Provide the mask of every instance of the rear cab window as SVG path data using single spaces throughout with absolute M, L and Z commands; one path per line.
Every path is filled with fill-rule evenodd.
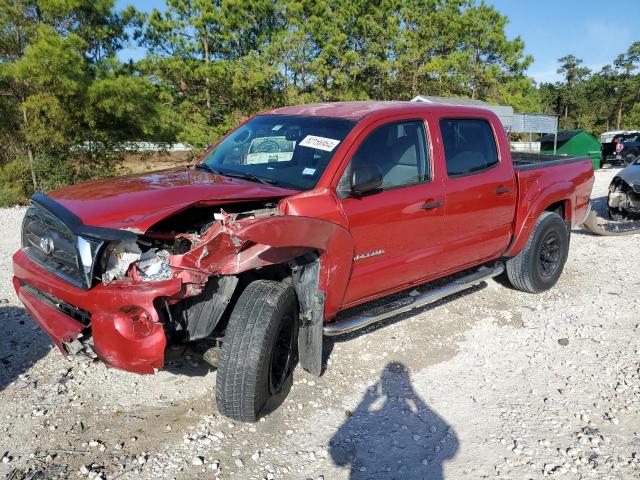
M 439 121 L 445 156 L 447 175 L 451 177 L 465 176 L 483 172 L 498 164 L 498 155 L 495 137 L 491 125 L 485 119 L 458 119 L 446 118 Z

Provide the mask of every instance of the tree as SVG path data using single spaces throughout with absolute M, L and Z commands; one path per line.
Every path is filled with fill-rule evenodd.
M 120 15 L 114 13 L 112 0 L 83 1 L 77 0 L 18 0 L 0 3 L 0 95 L 4 130 L 0 135 L 0 145 L 10 147 L 4 155 L 2 169 L 17 172 L 29 171 L 30 183 L 0 187 L 0 200 L 28 195 L 34 191 L 45 190 L 93 176 L 112 174 L 117 155 L 112 147 L 114 142 L 129 135 L 126 130 L 150 132 L 156 110 L 148 105 L 151 98 L 156 105 L 158 96 L 150 79 L 134 75 L 115 59 L 115 53 L 121 48 L 126 37 L 124 30 L 131 12 Z M 137 130 L 132 126 L 135 122 L 146 125 Z
M 616 129 L 619 129 L 621 125 L 625 106 L 633 104 L 640 100 L 640 80 L 638 76 L 632 73 L 637 69 L 640 62 L 640 40 L 631 45 L 627 51 L 616 58 L 613 63 L 615 69 L 618 74 L 618 80 L 615 92 L 617 99 L 617 107 Z
M 578 58 L 573 55 L 566 55 L 558 60 L 560 63 L 557 73 L 564 75 L 565 79 L 564 83 L 560 88 L 560 99 L 561 105 L 564 111 L 564 118 L 563 127 L 568 129 L 571 123 L 569 117 L 570 109 L 576 105 L 577 100 L 581 95 L 576 91 L 578 87 L 591 72 L 588 68 L 582 66 L 583 60 Z
M 568 55 L 560 59 L 561 65 L 557 72 L 564 74 L 564 80 L 555 84 L 542 84 L 539 89 L 542 106 L 546 113 L 563 112 L 561 123 L 562 128 L 582 128 L 596 134 L 607 130 L 625 128 L 640 128 L 640 122 L 637 122 L 634 109 L 640 100 L 640 76 L 637 72 L 640 62 L 640 42 L 635 42 L 622 54 L 616 57 L 611 65 L 605 65 L 600 71 L 593 73 L 582 65 L 582 60 L 572 55 Z
M 532 61 L 519 37 L 509 39 L 504 31 L 508 21 L 495 7 L 473 0 L 167 0 L 167 9 L 143 14 L 132 8 L 117 13 L 112 0 L 10 0 L 0 3 L 0 204 L 25 200 L 31 193 L 94 177 L 113 174 L 120 156 L 117 145 L 128 140 L 186 141 L 198 149 L 213 142 L 240 121 L 258 111 L 282 105 L 337 100 L 407 100 L 418 94 L 464 97 L 511 105 L 518 111 L 563 112 L 563 128 L 582 127 L 594 132 L 614 126 L 639 128 L 640 41 L 598 72 L 592 74 L 575 55 L 560 58 L 563 81 L 537 86 L 525 73 Z M 146 56 L 138 62 L 123 63 L 116 58 L 118 53 L 131 39 L 148 50 Z
M 393 57 L 397 66 L 397 87 L 392 91 L 395 98 L 409 98 L 420 93 L 443 95 L 463 96 L 488 100 L 499 100 L 506 84 L 515 81 L 511 86 L 512 93 L 517 85 L 526 89 L 523 74 L 533 58 L 524 54 L 524 44 L 519 37 L 508 41 L 504 29 L 507 19 L 491 6 L 469 0 L 407 0 L 400 3 L 399 14 L 401 33 L 395 45 Z

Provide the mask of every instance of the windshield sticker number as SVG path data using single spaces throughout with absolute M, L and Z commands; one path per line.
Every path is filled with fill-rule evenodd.
M 315 168 L 304 168 L 302 172 L 302 175 L 311 176 L 315 174 L 316 170 Z
M 330 152 L 341 142 L 338 140 L 310 135 L 308 135 L 298 144 L 301 146 L 318 149 L 325 151 Z

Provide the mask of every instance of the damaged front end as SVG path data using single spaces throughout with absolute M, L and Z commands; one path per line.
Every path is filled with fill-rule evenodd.
M 625 220 L 640 220 L 640 183 L 629 184 L 621 178 L 615 177 L 609 188 L 608 201 L 608 205 L 609 213 L 612 219 L 620 221 Z
M 322 322 L 337 312 L 348 280 L 354 243 L 348 231 L 335 222 L 297 215 L 296 209 L 311 198 L 308 192 L 296 200 L 292 198 L 229 202 L 216 205 L 199 202 L 171 214 L 140 232 L 87 226 L 63 206 L 43 195 L 35 196 L 23 223 L 23 247 L 14 257 L 14 284 L 19 296 L 32 316 L 49 335 L 64 354 L 93 353 L 110 366 L 139 373 L 151 373 L 164 366 L 166 348 L 203 340 L 218 342 L 223 335 L 231 306 L 245 285 L 259 278 L 293 282 L 301 307 L 300 344 L 301 362 L 308 370 L 320 373 Z M 332 202 L 333 197 L 325 191 L 317 191 L 312 198 L 319 202 Z
M 111 366 L 140 373 L 151 373 L 164 364 L 164 350 L 173 343 L 184 343 L 206 338 L 214 332 L 232 298 L 242 272 L 297 256 L 298 248 L 288 249 L 287 254 L 268 252 L 269 248 L 237 237 L 236 233 L 252 222 L 279 214 L 274 202 L 245 202 L 220 206 L 195 205 L 165 219 L 141 234 L 85 226 L 53 201 L 41 196 L 36 198 L 26 215 L 23 227 L 23 249 L 14 256 L 15 288 L 30 314 L 49 335 L 64 354 L 86 353 L 97 356 Z

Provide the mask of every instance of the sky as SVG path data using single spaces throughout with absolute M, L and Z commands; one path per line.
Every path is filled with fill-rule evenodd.
M 583 60 L 585 65 L 595 71 L 607 64 L 611 64 L 617 55 L 624 52 L 635 41 L 640 40 L 640 0 L 611 0 L 607 2 L 599 0 L 507 0 L 485 0 L 490 4 L 494 5 L 501 13 L 509 18 L 509 23 L 506 28 L 508 38 L 521 37 L 525 44 L 525 52 L 533 56 L 534 60 L 527 73 L 538 82 L 554 82 L 561 79 L 557 72 L 559 58 L 571 53 Z M 146 11 L 164 6 L 164 0 L 116 0 L 117 9 L 132 4 L 139 10 Z M 131 58 L 135 60 L 144 56 L 144 50 L 138 47 L 132 46 L 121 52 L 120 57 L 124 60 Z
M 501 13 L 509 18 L 510 22 L 506 28 L 508 39 L 519 35 L 524 40 L 526 53 L 534 56 L 534 62 L 527 73 L 538 82 L 554 82 L 561 79 L 556 72 L 558 66 L 558 59 L 568 54 L 572 54 L 582 59 L 587 67 L 597 71 L 607 64 L 611 64 L 618 55 L 626 51 L 633 42 L 640 40 L 640 0 L 611 0 L 607 2 L 599 0 L 502 0 L 488 0 L 487 3 L 494 5 Z

